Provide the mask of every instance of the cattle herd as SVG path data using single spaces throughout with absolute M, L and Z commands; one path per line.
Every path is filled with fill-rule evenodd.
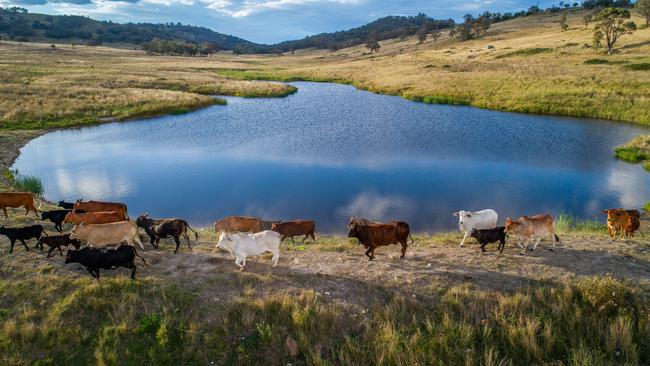
M 52 221 L 60 235 L 48 235 L 41 224 L 15 228 L 0 227 L 0 234 L 9 238 L 11 254 L 17 240 L 29 251 L 26 240 L 35 239 L 42 252 L 44 244 L 49 247 L 47 258 L 56 250 L 63 256 L 62 248 L 72 246 L 76 249 L 67 249 L 65 263 L 80 263 L 97 280 L 100 276 L 100 269 L 113 269 L 120 267 L 131 269 L 131 278 L 135 278 L 136 268 L 135 261 L 136 257 L 147 263 L 136 251 L 135 244 L 144 249 L 138 229 L 142 228 L 150 238 L 150 244 L 158 249 L 160 239 L 173 238 L 176 245 L 174 253 L 178 252 L 182 237 L 191 251 L 189 231 L 198 239 L 198 233 L 184 220 L 176 218 L 153 219 L 147 214 L 140 215 L 134 222 L 129 219 L 126 205 L 122 203 L 78 200 L 75 204 L 61 201 L 57 204 L 62 209 L 42 212 L 39 219 Z M 254 217 L 230 216 L 215 222 L 215 232 L 220 233 L 216 248 L 228 251 L 235 259 L 235 263 L 242 271 L 245 267 L 247 257 L 270 252 L 274 268 L 277 264 L 280 256 L 280 244 L 289 237 L 294 243 L 294 236 L 303 236 L 302 243 L 309 237 L 316 242 L 316 222 L 307 220 L 285 221 L 265 221 Z M 505 226 L 498 226 L 498 213 L 491 209 L 479 211 L 459 211 L 452 214 L 458 218 L 460 231 L 465 233 L 459 246 L 463 246 L 468 237 L 474 237 L 478 242 L 483 253 L 487 244 L 499 242 L 498 251 L 503 252 L 508 234 L 517 236 L 521 255 L 525 254 L 530 243 L 536 240 L 531 250 L 535 250 L 542 239 L 550 238 L 553 250 L 560 239 L 556 233 L 553 217 L 547 214 L 506 219 Z M 353 216 L 348 223 L 348 237 L 357 239 L 366 249 L 365 255 L 372 261 L 376 247 L 401 244 L 401 259 L 405 256 L 409 240 L 413 243 L 410 225 L 405 221 L 376 222 Z M 638 210 L 626 210 L 618 208 L 601 211 L 607 215 L 607 228 L 612 240 L 625 237 L 633 237 L 640 226 L 640 215 Z M 39 218 L 33 194 L 24 192 L 2 192 L 0 196 L 0 204 L 7 219 L 7 208 L 25 207 L 27 216 L 31 210 Z M 69 233 L 63 234 L 62 223 L 75 224 Z

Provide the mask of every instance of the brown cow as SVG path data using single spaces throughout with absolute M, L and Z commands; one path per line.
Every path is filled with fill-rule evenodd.
M 106 212 L 110 211 L 121 212 L 128 221 L 129 219 L 127 205 L 123 203 L 113 202 L 91 201 L 86 201 L 78 200 L 74 205 L 74 210 L 81 210 L 85 212 Z
M 384 224 L 384 223 L 380 222 L 372 221 L 364 218 L 358 217 L 351 217 L 347 226 L 348 230 L 352 228 L 355 224 L 359 226 L 375 226 Z M 410 236 L 410 227 L 408 223 L 400 221 L 393 220 L 386 223 L 385 224 L 394 225 L 395 225 L 401 228 L 401 230 L 405 230 L 408 232 L 408 236 L 412 243 L 414 243 L 414 239 Z
M 5 218 L 8 218 L 7 207 L 12 208 L 25 207 L 26 211 L 25 215 L 27 215 L 31 209 L 36 214 L 34 215 L 38 216 L 38 212 L 35 207 L 34 200 L 34 194 L 27 192 L 2 192 L 0 195 L 0 206 L 5 214 Z
M 215 221 L 215 232 L 220 233 L 218 232 L 222 231 L 230 233 L 237 232 L 249 232 L 256 233 L 260 232 L 264 230 L 262 221 L 260 218 L 240 216 L 229 216 L 221 220 Z
M 626 238 L 633 238 L 634 236 L 635 231 L 637 231 L 640 227 L 640 221 L 637 217 L 630 215 L 629 218 L 628 222 L 624 229 Z
M 625 232 L 625 228 L 629 221 L 631 216 L 632 217 L 628 211 L 618 208 L 616 209 L 611 209 L 603 210 L 602 213 L 607 214 L 607 226 L 608 232 L 612 240 L 617 240 L 616 239 L 620 232 L 620 238 L 623 239 Z
M 281 242 L 287 238 L 291 238 L 293 243 L 295 244 L 294 237 L 295 236 L 305 235 L 301 243 L 302 245 L 310 235 L 312 239 L 315 243 L 315 222 L 310 220 L 296 220 L 294 221 L 279 222 L 272 224 L 271 229 L 272 230 L 281 234 L 282 235 Z
M 522 216 L 516 221 L 509 217 L 507 218 L 505 228 L 505 233 L 513 233 L 517 235 L 520 240 L 527 239 L 524 245 L 520 242 L 516 243 L 522 250 L 521 255 L 525 254 L 528 245 L 533 238 L 538 238 L 531 251 L 534 251 L 544 236 L 550 236 L 552 242 L 552 246 L 551 250 L 554 250 L 556 242 L 560 242 L 559 238 L 555 233 L 555 229 L 552 216 L 547 214 L 530 216 Z
M 123 221 L 127 221 L 127 220 L 123 212 L 110 211 L 102 212 L 94 212 L 78 213 L 73 211 L 68 213 L 65 217 L 64 222 L 72 224 L 77 225 L 83 222 L 87 225 L 98 224 L 103 224 Z
M 361 244 L 367 249 L 365 254 L 370 260 L 374 260 L 374 250 L 380 246 L 385 246 L 393 244 L 401 244 L 402 247 L 400 259 L 404 257 L 408 245 L 407 242 L 409 234 L 409 231 L 404 228 L 408 228 L 408 224 L 403 222 L 398 222 L 402 225 L 390 224 L 382 224 L 369 226 L 365 226 L 353 224 L 347 236 L 351 238 L 353 237 L 358 239 Z

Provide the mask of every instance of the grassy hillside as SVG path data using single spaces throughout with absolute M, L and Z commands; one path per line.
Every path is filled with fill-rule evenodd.
M 143 52 L 96 47 L 61 45 L 52 48 L 46 44 L 27 44 L 2 41 L 0 45 L 0 100 L 0 129 L 25 130 L 39 130 L 92 124 L 101 122 L 172 113 L 179 113 L 225 101 L 210 95 L 231 95 L 249 97 L 266 97 L 283 96 L 295 92 L 295 88 L 282 84 L 266 82 L 261 83 L 233 80 L 218 76 L 214 71 L 215 63 L 209 58 L 156 57 L 146 56 Z
M 122 24 L 106 21 L 98 21 L 83 16 L 38 14 L 15 12 L 0 8 L 0 38 L 5 39 L 38 42 L 89 44 L 96 44 L 118 45 L 124 47 L 132 47 L 139 46 L 156 38 L 171 40 L 176 40 L 198 44 L 208 42 L 217 44 L 221 49 L 232 50 L 239 46 L 253 49 L 260 46 L 254 43 L 234 36 L 222 34 L 203 27 L 169 23 L 165 24 L 134 23 Z
M 380 52 L 371 54 L 362 46 L 348 48 L 337 51 L 303 51 L 283 57 L 248 56 L 234 60 L 241 62 L 236 69 L 223 74 L 232 77 L 251 79 L 286 80 L 311 80 L 344 82 L 375 92 L 398 95 L 422 102 L 464 104 L 485 108 L 518 112 L 612 119 L 650 125 L 650 73 L 647 67 L 650 62 L 650 28 L 640 29 L 630 36 L 620 37 L 617 55 L 607 56 L 591 47 L 594 23 L 585 28 L 582 18 L 584 12 L 573 9 L 569 15 L 569 29 L 563 33 L 560 26 L 561 14 L 547 14 L 527 16 L 495 24 L 482 39 L 461 42 L 448 37 L 446 31 L 437 43 L 430 39 L 420 45 L 413 37 L 404 41 L 396 40 L 382 41 Z M 639 24 L 645 23 L 636 13 L 633 18 Z

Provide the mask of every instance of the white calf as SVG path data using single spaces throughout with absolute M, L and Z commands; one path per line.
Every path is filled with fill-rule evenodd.
M 488 229 L 495 228 L 497 224 L 498 218 L 497 212 L 491 209 L 486 209 L 474 212 L 461 210 L 461 211 L 453 213 L 453 215 L 459 217 L 459 228 L 461 232 L 464 232 L 464 236 L 460 244 L 461 248 L 467 238 L 471 233 L 473 229 Z
M 266 230 L 255 234 L 242 233 L 230 234 L 222 232 L 216 247 L 222 249 L 229 251 L 235 258 L 235 263 L 242 271 L 245 266 L 247 257 L 263 254 L 269 252 L 273 254 L 272 260 L 274 268 L 276 267 L 280 256 L 280 250 L 281 234 L 270 230 Z

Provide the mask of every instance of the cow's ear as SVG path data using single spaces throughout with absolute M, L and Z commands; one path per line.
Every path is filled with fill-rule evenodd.
M 458 217 L 459 216 L 459 212 L 454 212 L 453 215 L 454 216 Z
M 602 213 L 607 214 L 608 212 L 609 211 L 605 209 L 601 211 Z

